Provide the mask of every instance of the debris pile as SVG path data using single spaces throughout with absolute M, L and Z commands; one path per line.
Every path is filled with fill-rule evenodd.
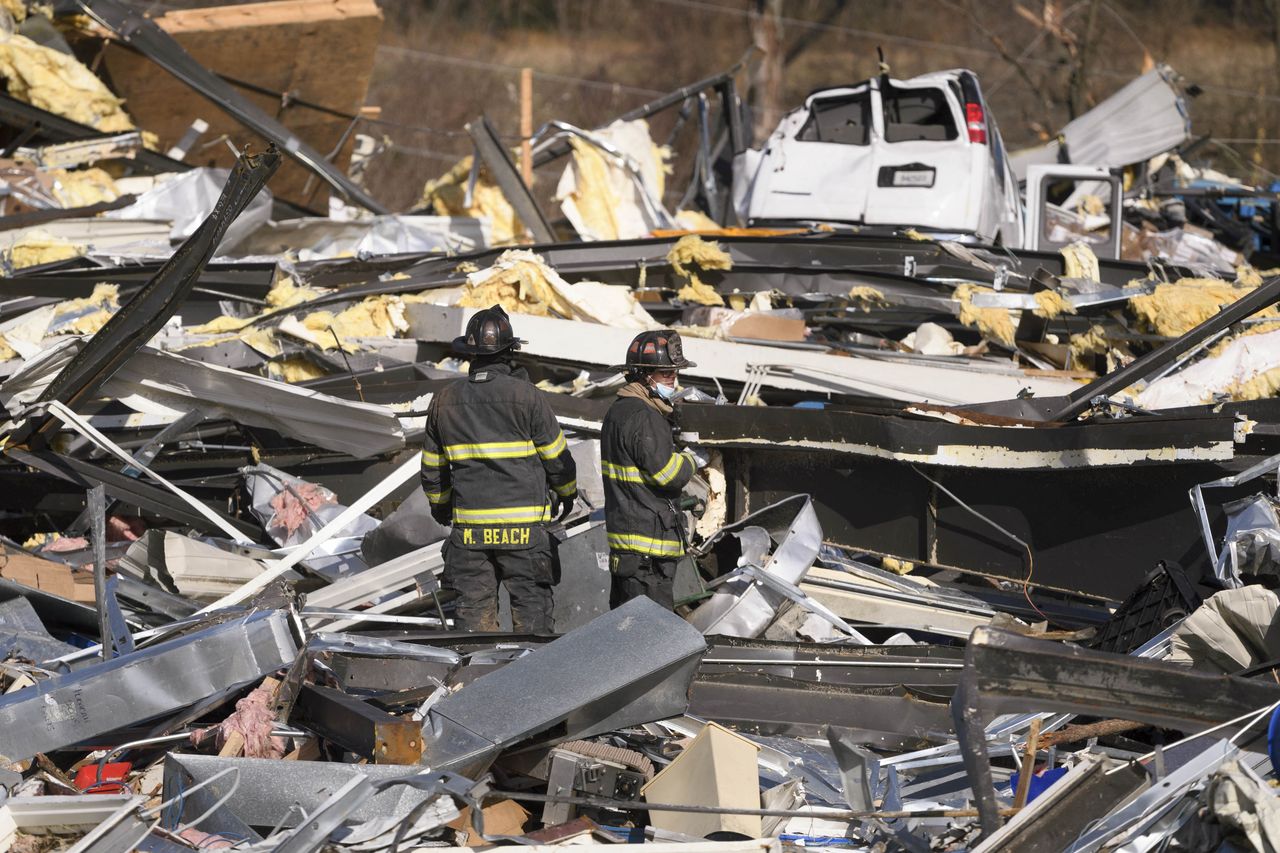
M 215 33 L 266 24 L 308 39 L 347 17 L 355 64 L 378 12 L 367 0 L 294 0 L 142 18 L 117 0 L 82 0 L 73 20 L 11 2 L 17 34 L 2 46 L 0 242 L 0 550 L 0 850 L 301 850 L 649 843 L 734 853 L 802 846 L 860 850 L 1271 849 L 1280 845 L 1275 801 L 1280 553 L 1280 320 L 1271 192 L 1214 173 L 1188 142 L 1183 82 L 1160 66 L 1067 126 L 1048 148 L 1007 156 L 975 74 L 955 71 L 815 91 L 758 150 L 747 146 L 733 67 L 589 130 L 552 120 L 526 141 L 565 218 L 552 220 L 488 118 L 466 126 L 475 153 L 423 189 L 421 210 L 388 212 L 338 163 L 347 140 L 281 122 L 202 61 Z M 457 591 L 442 582 L 449 534 L 419 482 L 429 406 L 471 367 L 452 346 L 478 309 L 503 306 L 521 343 L 514 361 L 545 394 L 576 465 L 578 502 L 546 530 L 555 544 L 552 633 L 515 633 L 505 589 L 495 633 L 459 631 Z M 615 366 L 637 332 L 679 329 L 685 342 L 673 442 L 698 468 L 671 511 L 689 532 L 670 610 L 642 596 L 613 608 L 600 433 L 624 380 Z M 697 158 L 689 188 L 670 187 L 671 147 L 654 145 L 648 120 L 669 108 L 697 118 Z M 910 145 L 919 161 L 867 176 L 858 199 L 856 165 L 832 166 L 823 146 Z M 196 168 L 186 156 L 215 122 L 247 152 Z M 965 190 L 932 156 L 950 145 L 993 165 Z M 176 122 L 145 93 L 176 85 L 204 96 Z M 86 44 L 104 50 L 114 91 L 82 61 Z M 930 222 L 904 218 L 926 193 L 941 199 Z M 950 218 L 971 189 L 974 222 Z M 312 191 L 330 194 L 329 216 L 309 209 Z

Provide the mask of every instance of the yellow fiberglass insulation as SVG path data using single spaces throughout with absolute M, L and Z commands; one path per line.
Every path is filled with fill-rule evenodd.
M 613 240 L 619 237 L 618 225 L 614 212 L 621 202 L 611 187 L 610 172 L 611 166 L 599 148 L 577 137 L 572 137 L 570 141 L 576 173 L 576 184 L 571 196 L 579 214 L 590 232 L 598 239 Z
M 282 351 L 274 336 L 274 330 L 257 327 L 251 327 L 240 332 L 237 337 L 247 345 L 256 351 L 269 358 L 277 357 Z
M 509 250 L 499 257 L 491 268 L 470 275 L 462 295 L 456 304 L 461 307 L 486 308 L 498 303 L 508 312 L 547 316 L 553 313 L 566 319 L 577 316 L 574 307 L 560 295 L 548 278 L 549 269 L 539 255 L 523 250 Z
M 4 261 L 15 270 L 27 267 L 78 257 L 84 253 L 84 247 L 77 245 L 56 237 L 43 230 L 37 229 L 26 234 L 9 248 L 3 251 Z
M 186 332 L 192 334 L 223 334 L 238 331 L 250 323 L 253 318 L 236 318 L 225 315 L 221 315 L 206 323 L 186 328 Z
M 1100 273 L 1098 259 L 1090 246 L 1082 241 L 1075 241 L 1059 250 L 1064 260 L 1064 277 L 1071 278 L 1080 278 L 1095 281 L 1100 281 Z
M 1232 401 L 1245 401 L 1271 398 L 1280 393 L 1280 368 L 1274 368 L 1263 372 L 1255 374 L 1246 380 L 1232 384 L 1225 391 Z
M 708 488 L 706 507 L 701 517 L 695 520 L 695 531 L 702 536 L 704 540 L 709 540 L 714 533 L 722 528 L 727 523 L 727 482 L 723 470 L 724 464 L 722 454 L 718 451 L 711 451 L 709 465 L 702 469 L 702 475 L 706 481 Z
M 712 287 L 701 280 L 698 275 L 698 270 L 731 270 L 733 265 L 731 257 L 715 241 L 708 241 L 696 235 L 685 235 L 673 246 L 666 256 L 668 262 L 679 276 L 685 278 L 687 282 L 677 293 L 678 299 L 705 305 L 724 306 L 723 298 Z
M 1086 194 L 1081 199 L 1079 206 L 1079 210 L 1084 214 L 1098 216 L 1104 214 L 1106 210 L 1105 204 L 1100 196 L 1090 194 Z
M 95 333 L 110 319 L 119 308 L 118 295 L 118 285 L 109 283 L 97 283 L 90 296 L 60 302 L 55 309 L 54 318 L 52 325 L 59 324 L 62 318 L 71 316 L 75 318 L 58 328 L 58 333 L 88 335 Z
M 326 350 L 338 345 L 329 332 L 330 327 L 337 334 L 346 348 L 350 338 L 394 337 L 408 328 L 404 303 L 397 296 L 381 295 L 369 297 L 336 314 L 329 311 L 318 311 L 307 314 L 302 321 L 305 327 L 316 332 L 323 332 L 320 345 Z
M 1238 285 L 1252 288 L 1260 286 L 1263 282 L 1262 275 L 1255 268 L 1248 264 L 1242 264 L 1236 268 L 1236 276 L 1235 281 Z
M 1047 319 L 1052 319 L 1064 314 L 1077 314 L 1077 308 L 1056 291 L 1050 290 L 1037 291 L 1034 295 L 1037 306 L 1033 311 L 1036 316 Z
M 851 301 L 858 303 L 864 312 L 869 312 L 872 306 L 883 306 L 888 304 L 882 292 L 874 287 L 863 285 L 855 285 L 850 290 L 848 295 Z
M 496 245 L 509 244 L 523 238 L 526 229 L 499 187 L 491 180 L 485 167 L 481 167 L 472 195 L 472 203 L 469 207 L 465 204 L 467 187 L 473 158 L 469 156 L 460 161 L 447 173 L 425 184 L 419 206 L 433 205 L 438 214 L 452 216 L 487 217 L 490 222 L 492 242 Z
M 975 293 L 994 293 L 994 289 L 974 284 L 962 284 L 956 288 L 955 297 L 959 305 L 958 318 L 963 325 L 978 329 L 984 337 L 1009 347 L 1014 346 L 1015 328 L 1009 311 L 1001 308 L 973 306 L 972 300 Z
M 2 335 L 0 335 L 0 361 L 7 361 L 17 357 L 18 353 L 9 345 Z
M 48 170 L 48 174 L 55 179 L 52 188 L 52 194 L 63 208 L 83 207 L 104 202 L 111 202 L 120 198 L 120 193 L 112 177 L 101 168 L 94 167 L 86 169 L 70 171 L 63 169 Z
M 321 292 L 306 286 L 298 287 L 290 276 L 284 276 L 276 281 L 266 297 L 266 302 L 272 308 L 288 308 L 312 300 L 319 296 Z
M 1094 324 L 1086 332 L 1070 336 L 1069 341 L 1069 351 L 1068 368 L 1075 370 L 1087 370 L 1092 369 L 1091 363 L 1085 360 L 1085 356 L 1105 353 L 1109 350 L 1110 345 L 1105 336 L 1105 332 L 1102 326 Z
M 693 210 L 680 210 L 675 215 L 675 220 L 681 228 L 692 231 L 719 231 L 723 229 L 720 225 L 701 211 Z
M 885 570 L 901 575 L 905 575 L 911 573 L 914 569 L 915 565 L 912 561 L 904 560 L 890 556 L 885 556 L 881 558 L 881 567 Z
M 273 378 L 282 379 L 288 383 L 294 383 L 322 377 L 328 375 L 324 370 L 306 358 L 299 356 L 295 356 L 276 362 L 268 362 L 268 373 Z
M 100 79 L 74 57 L 41 45 L 16 33 L 0 45 L 0 75 L 7 83 L 9 94 L 22 101 L 106 133 L 126 132 L 136 127 L 122 107 L 122 101 L 113 94 Z
M 1209 278 L 1182 278 L 1175 282 L 1157 285 L 1152 293 L 1132 297 L 1128 303 L 1129 310 L 1145 329 L 1164 336 L 1177 337 L 1217 314 L 1222 308 L 1247 294 L 1253 288 L 1237 286 L 1230 282 Z M 1280 313 L 1273 306 L 1257 313 L 1253 317 L 1278 317 Z

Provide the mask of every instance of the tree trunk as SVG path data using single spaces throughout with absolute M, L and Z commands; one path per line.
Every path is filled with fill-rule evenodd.
M 1081 40 L 1070 82 L 1068 96 L 1068 107 L 1071 119 L 1075 118 L 1090 108 L 1087 82 L 1090 64 L 1094 53 L 1093 46 L 1098 12 L 1101 4 L 1101 0 L 1090 0 L 1085 28 Z
M 756 67 L 751 79 L 751 101 L 753 109 L 753 142 L 757 143 L 768 137 L 783 114 L 783 93 L 784 55 L 782 47 L 782 0 L 756 0 L 751 20 L 753 43 L 764 53 Z

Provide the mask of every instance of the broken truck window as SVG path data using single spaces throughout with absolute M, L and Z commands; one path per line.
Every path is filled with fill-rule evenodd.
M 915 141 L 951 141 L 957 138 L 958 132 L 954 116 L 943 92 L 934 88 L 905 90 L 886 90 L 881 93 L 885 125 L 885 138 L 888 143 Z
M 808 119 L 796 137 L 799 141 L 835 143 L 853 145 L 867 145 L 869 141 L 870 111 L 870 100 L 868 91 L 855 95 L 821 100 L 813 102 Z

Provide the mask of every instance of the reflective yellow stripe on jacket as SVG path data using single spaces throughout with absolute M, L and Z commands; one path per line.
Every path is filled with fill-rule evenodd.
M 576 493 L 577 492 L 576 479 L 559 486 L 552 486 L 552 490 L 558 495 L 562 497 L 567 497 Z
M 470 459 L 502 459 L 530 457 L 536 453 L 533 441 L 522 440 L 517 441 L 470 443 L 447 445 L 442 449 L 449 462 Z
M 663 468 L 654 474 L 653 479 L 657 484 L 666 486 L 669 483 L 677 476 L 684 461 L 682 455 L 673 452 L 670 458 Z
M 683 555 L 684 551 L 683 543 L 678 539 L 660 539 L 637 534 L 619 533 L 607 533 L 607 540 L 611 549 L 634 552 L 652 556 L 671 557 L 678 557 Z
M 536 448 L 537 454 L 543 459 L 554 459 L 567 449 L 567 444 L 563 432 L 560 432 L 554 440 L 550 443 Z
M 471 524 L 480 525 L 533 523 L 550 520 L 550 505 L 540 506 L 505 507 L 478 509 L 465 509 L 455 507 L 453 516 L 455 524 Z
M 427 450 L 423 450 L 421 456 L 421 460 L 423 464 L 429 467 L 438 468 L 444 467 L 448 464 L 445 457 Z
M 425 492 L 427 498 L 430 503 L 438 505 L 448 503 L 452 496 L 452 489 L 451 487 L 439 492 Z
M 601 463 L 603 476 L 610 479 L 633 483 L 645 483 L 661 485 L 667 485 L 677 476 L 683 463 L 681 454 L 673 453 L 668 461 L 655 475 L 651 476 L 635 466 L 625 466 L 605 461 Z
M 636 483 L 646 482 L 641 471 L 636 466 L 627 466 L 619 465 L 606 461 L 601 462 L 603 476 L 610 479 Z

